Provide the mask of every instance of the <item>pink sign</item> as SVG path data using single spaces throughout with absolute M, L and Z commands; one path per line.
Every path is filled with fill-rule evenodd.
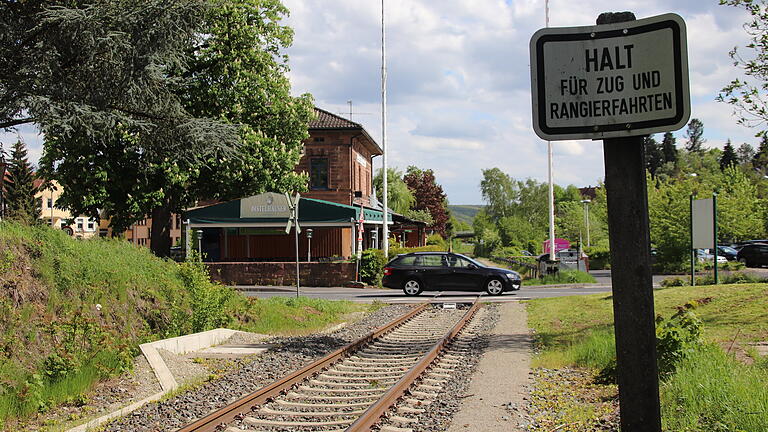
M 555 253 L 559 252 L 559 251 L 568 249 L 570 247 L 570 243 L 568 240 L 561 238 L 555 238 Z M 548 240 L 543 243 L 543 248 L 544 254 L 549 253 L 549 242 Z

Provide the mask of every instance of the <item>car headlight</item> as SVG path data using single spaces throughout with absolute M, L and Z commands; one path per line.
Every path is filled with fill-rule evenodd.
M 508 273 L 506 274 L 509 279 L 515 280 L 519 280 L 520 278 L 520 276 L 518 274 L 514 273 Z

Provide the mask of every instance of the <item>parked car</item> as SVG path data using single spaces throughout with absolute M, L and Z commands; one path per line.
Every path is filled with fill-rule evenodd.
M 731 247 L 737 250 L 737 251 L 741 249 L 743 247 L 750 244 L 755 244 L 759 243 L 768 244 L 768 239 L 764 240 L 749 240 L 738 242 L 731 244 Z
M 752 244 L 748 244 L 742 247 L 738 252 L 737 257 L 738 261 L 743 263 L 748 267 L 760 267 L 758 266 L 768 265 L 768 243 L 756 243 Z
M 714 260 L 714 256 L 709 249 L 696 249 L 696 254 L 698 262 L 711 262 Z M 727 258 L 719 254 L 718 255 L 717 260 L 718 264 L 722 264 L 727 263 Z
M 729 261 L 735 261 L 738 252 L 736 249 L 729 246 L 722 245 L 718 245 L 717 250 L 718 248 L 718 255 L 722 255 L 723 256 Z
M 407 296 L 415 296 L 426 290 L 484 290 L 491 295 L 499 295 L 506 291 L 519 290 L 521 286 L 521 276 L 516 272 L 511 270 L 489 267 L 463 255 L 445 252 L 416 252 L 399 255 L 388 263 L 384 269 L 383 285 L 390 288 L 402 289 Z

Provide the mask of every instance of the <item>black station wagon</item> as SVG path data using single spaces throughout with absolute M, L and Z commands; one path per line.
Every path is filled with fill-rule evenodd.
M 406 295 L 415 296 L 426 290 L 484 290 L 491 295 L 499 295 L 506 291 L 520 290 L 521 284 L 521 278 L 519 274 L 511 270 L 489 267 L 463 255 L 444 252 L 416 252 L 397 256 L 384 267 L 383 285 L 390 288 L 402 289 Z

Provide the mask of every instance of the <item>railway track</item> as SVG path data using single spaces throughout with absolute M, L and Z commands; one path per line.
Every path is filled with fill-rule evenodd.
M 461 353 L 468 348 L 459 336 L 468 325 L 479 308 L 478 298 L 467 308 L 443 309 L 427 304 L 420 305 L 396 320 L 349 345 L 272 384 L 265 387 L 179 430 L 183 432 L 309 431 L 316 432 L 347 431 L 368 431 L 375 426 L 383 432 L 406 432 L 415 419 L 435 397 L 455 365 L 461 360 Z

